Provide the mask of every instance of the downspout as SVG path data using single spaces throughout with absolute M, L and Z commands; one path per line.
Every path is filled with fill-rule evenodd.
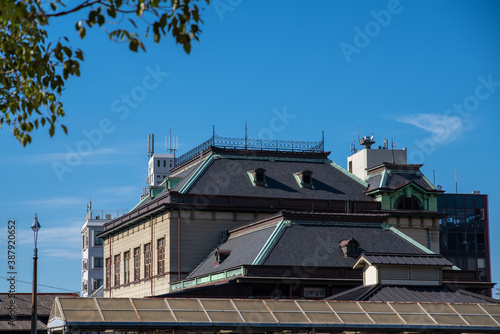
M 180 280 L 181 280 L 181 212 L 179 207 L 178 210 L 178 224 L 177 229 L 178 227 L 177 244 L 178 248 L 177 253 L 178 251 L 178 257 L 177 261 L 178 265 L 178 275 L 177 279 Z
M 432 231 L 428 228 L 427 227 L 428 237 L 428 249 L 432 250 L 431 245 L 432 247 Z
M 112 262 L 111 264 L 112 257 L 111 253 L 112 249 L 111 247 L 112 239 L 112 235 L 110 235 L 109 240 L 109 260 L 110 258 L 109 265 L 109 281 L 111 281 L 111 270 Z M 111 282 L 108 282 L 109 288 L 109 296 L 111 299 L 112 295 L 112 289 Z M 105 278 L 108 279 L 108 277 Z M 106 269 L 108 269 L 107 267 Z
M 153 269 L 154 267 L 153 262 L 154 264 L 153 257 L 153 245 L 154 247 L 153 238 L 153 221 L 152 216 L 150 216 L 151 232 L 151 250 L 150 257 L 151 255 L 150 272 L 150 276 L 151 286 L 150 288 L 151 292 L 151 296 L 153 296 Z

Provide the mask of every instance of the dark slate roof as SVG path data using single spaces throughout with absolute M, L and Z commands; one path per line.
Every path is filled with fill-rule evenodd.
M 412 174 L 404 173 L 406 174 L 400 174 L 390 173 L 387 178 L 387 183 L 386 181 L 385 187 L 396 189 L 400 188 L 402 186 L 412 182 L 425 190 L 431 191 L 435 189 L 429 186 L 427 182 L 425 182 L 422 175 Z
M 273 226 L 235 237 L 231 237 L 218 248 L 222 250 L 230 250 L 231 254 L 219 265 L 215 264 L 215 249 L 209 255 L 188 277 L 193 277 L 202 276 L 206 274 L 224 270 L 241 265 L 248 264 L 252 264 L 256 257 L 272 233 L 275 229 L 275 225 Z
M 383 164 L 369 169 L 366 181 L 369 185 L 369 191 L 371 191 L 382 188 L 384 189 L 395 190 L 399 189 L 409 184 L 413 184 L 421 188 L 426 191 L 433 192 L 437 191 L 435 187 L 432 186 L 419 169 L 421 165 L 396 164 L 384 163 Z M 385 179 L 383 177 L 385 173 Z
M 359 259 L 363 258 L 371 264 L 383 264 L 406 265 L 413 265 L 436 266 L 453 266 L 453 264 L 449 261 L 439 254 L 390 254 L 370 253 L 363 253 Z
M 319 224 L 317 225 L 296 223 L 288 227 L 262 264 L 267 265 L 316 266 L 352 267 L 357 258 L 345 257 L 339 245 L 342 240 L 353 238 L 359 242 L 360 252 L 395 253 L 424 254 L 421 249 L 400 237 L 390 230 L 382 228 L 380 224 L 368 226 L 355 223 L 345 224 L 344 226 L 338 225 Z
M 363 201 L 372 201 L 372 199 L 364 194 L 366 186 L 351 176 L 335 167 L 319 160 L 317 162 L 276 159 L 273 161 L 261 159 L 239 159 L 232 157 L 213 160 L 211 164 L 187 192 L 193 194 L 262 197 L 311 199 L 340 200 L 349 199 Z M 304 170 L 311 170 L 314 189 L 301 188 L 294 177 L 294 173 Z M 253 186 L 247 172 L 258 168 L 264 168 L 267 187 Z
M 379 223 L 373 223 L 313 221 L 309 222 L 294 221 L 290 222 L 285 221 L 283 225 L 273 225 L 264 229 L 250 226 L 243 234 L 236 237 L 231 237 L 218 248 L 222 250 L 231 250 L 230 256 L 219 265 L 215 266 L 215 249 L 188 277 L 196 277 L 242 265 L 254 263 L 262 249 L 265 256 L 255 264 L 273 266 L 277 265 L 296 266 L 352 267 L 356 261 L 357 257 L 345 257 L 339 245 L 340 241 L 354 238 L 359 242 L 360 251 L 383 253 L 414 254 L 426 254 L 423 250 Z M 281 235 L 277 232 L 282 228 Z M 270 238 L 274 231 L 274 237 Z M 314 216 L 308 217 L 313 220 Z M 307 216 L 302 219 L 307 220 Z
M 369 185 L 369 190 L 376 189 L 380 187 L 381 177 L 382 179 L 382 174 L 376 174 L 374 175 L 370 175 L 367 177 L 366 181 Z
M 358 301 L 383 301 L 406 302 L 422 302 L 475 303 L 500 303 L 500 301 L 489 297 L 477 294 L 464 290 L 444 285 L 436 287 L 402 286 L 388 286 L 377 284 L 378 285 L 361 286 L 348 290 L 327 298 L 327 300 Z

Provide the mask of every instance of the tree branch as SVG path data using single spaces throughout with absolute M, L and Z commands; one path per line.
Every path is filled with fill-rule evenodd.
M 66 15 L 77 11 L 87 7 L 91 6 L 96 3 L 99 3 L 100 1 L 101 0 L 97 0 L 90 2 L 87 0 L 83 2 L 83 3 L 76 7 L 70 10 L 62 12 L 50 14 L 45 14 L 46 17 L 56 17 Z

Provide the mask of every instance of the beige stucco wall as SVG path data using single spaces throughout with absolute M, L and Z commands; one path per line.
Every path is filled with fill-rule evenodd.
M 439 224 L 437 219 L 427 218 L 392 217 L 391 216 L 387 222 L 422 245 L 428 248 L 435 253 L 439 253 Z
M 113 261 L 115 255 L 120 254 L 121 258 L 120 271 L 121 286 L 105 289 L 104 297 L 141 297 L 164 294 L 168 292 L 169 282 L 178 280 L 178 223 L 179 211 L 176 210 L 157 215 L 135 227 L 125 229 L 115 236 L 104 241 L 104 259 L 111 257 Z M 222 241 L 223 231 L 249 222 L 256 219 L 261 219 L 269 214 L 263 214 L 180 210 L 180 218 L 181 279 L 185 277 Z M 123 286 L 123 253 L 130 250 L 131 254 L 131 280 L 133 280 L 133 250 L 137 247 L 141 247 L 141 280 Z M 157 276 L 157 240 L 163 237 L 166 241 L 165 250 L 165 274 Z M 152 261 L 153 279 L 144 279 L 144 245 L 151 242 L 152 246 Z M 114 283 L 114 267 L 112 263 L 111 270 L 111 282 Z

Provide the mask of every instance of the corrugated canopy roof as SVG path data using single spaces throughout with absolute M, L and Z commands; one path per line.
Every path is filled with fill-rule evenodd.
M 136 331 L 152 329 L 169 330 L 174 329 L 191 332 L 228 330 L 262 332 L 272 330 L 364 331 L 426 331 L 495 332 L 500 332 L 500 305 L 492 304 L 415 303 L 314 301 L 298 300 L 252 300 L 230 299 L 179 299 L 169 298 L 163 299 L 103 298 L 58 298 L 54 303 L 47 328 L 54 332 L 66 330 L 91 331 L 117 330 L 128 331 Z
M 367 253 L 363 252 L 360 256 L 353 267 L 356 268 L 362 268 L 365 262 L 371 265 L 415 265 L 430 266 L 451 267 L 454 265 L 440 254 L 399 254 L 377 253 Z

